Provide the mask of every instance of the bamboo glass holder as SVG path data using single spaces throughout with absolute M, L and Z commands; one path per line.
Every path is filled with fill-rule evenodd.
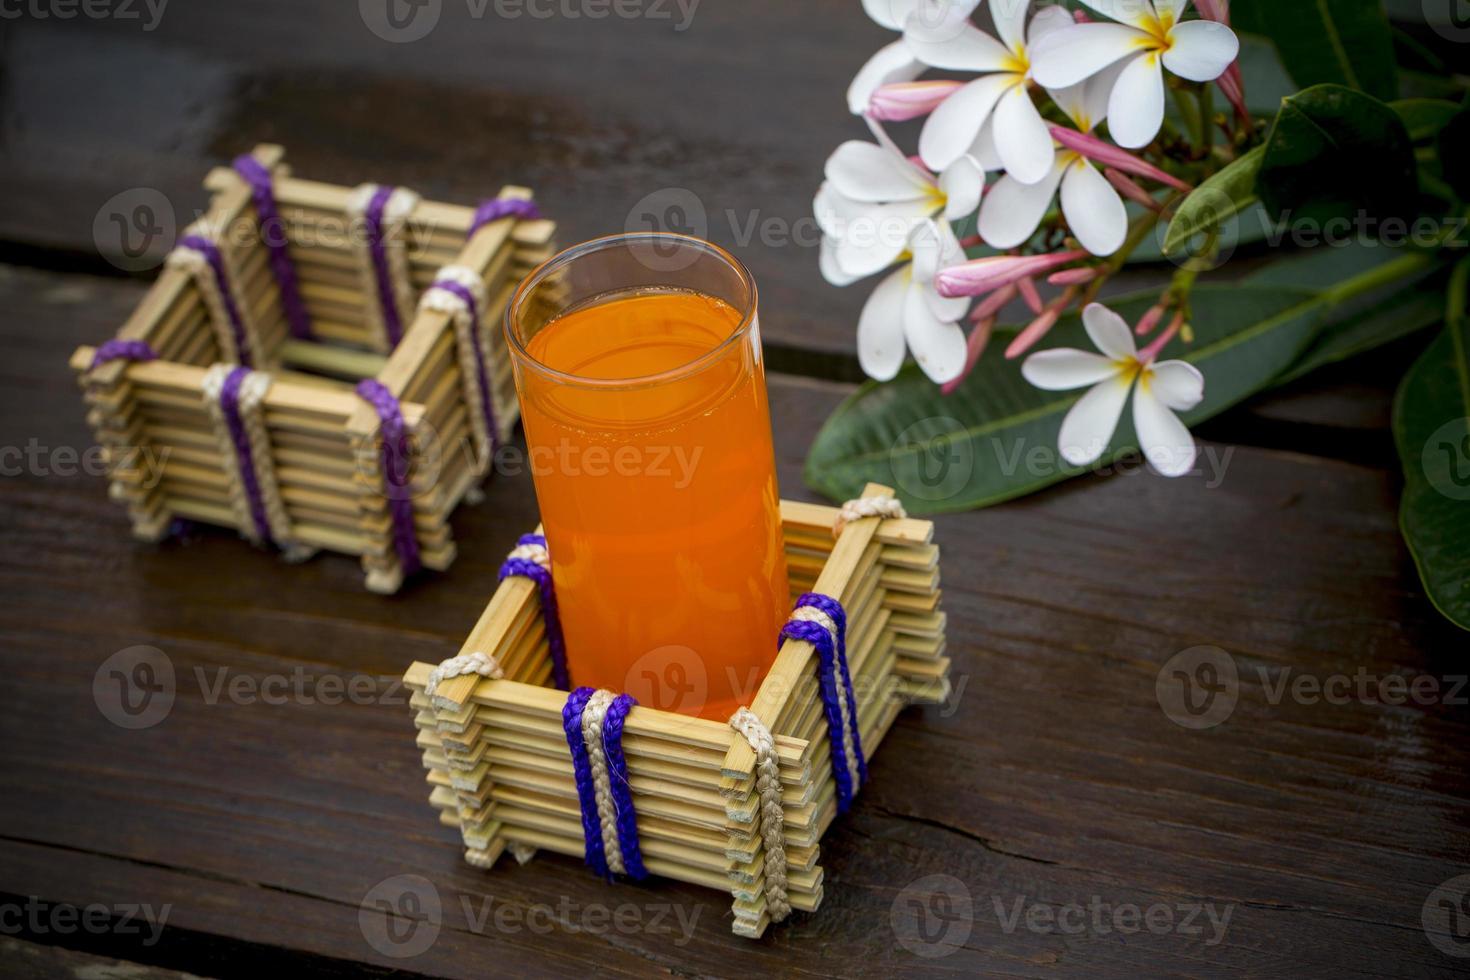
M 395 592 L 404 577 L 393 543 L 388 500 L 375 465 L 380 420 L 352 385 L 373 377 L 398 400 L 410 433 L 433 432 L 437 463 L 425 466 L 423 438 L 413 439 L 412 523 L 421 562 L 427 568 L 445 570 L 456 556 L 448 516 L 486 474 L 490 454 L 463 451 L 471 442 L 471 420 L 451 315 L 408 302 L 401 340 L 393 347 L 373 335 L 359 247 L 354 251 L 349 208 L 354 189 L 293 177 L 278 146 L 260 145 L 250 154 L 269 171 L 302 303 L 310 316 L 310 340 L 291 336 L 281 290 L 273 274 L 249 184 L 233 168 L 215 168 L 203 183 L 212 194 L 209 209 L 193 227 L 207 229 L 217 243 L 258 363 L 273 379 L 263 401 L 263 422 L 292 540 L 300 546 L 359 556 L 370 590 Z M 145 342 L 157 359 L 93 365 L 94 347 L 80 347 L 70 360 L 83 389 L 90 424 L 107 460 L 111 496 L 126 506 L 137 538 L 159 541 L 178 518 L 241 529 L 239 510 L 230 505 L 240 479 L 214 435 L 203 386 L 209 366 L 225 360 L 217 315 L 188 271 L 168 265 L 117 334 L 119 340 Z M 481 277 L 489 301 L 478 313 L 496 441 L 507 439 L 519 414 L 499 320 L 516 282 L 553 252 L 551 221 L 510 218 L 485 224 L 469 237 L 475 208 L 422 200 L 404 218 L 402 250 L 414 298 L 422 295 L 445 265 L 465 266 Z M 161 480 L 151 481 L 137 462 L 142 450 L 161 462 Z M 499 194 L 501 200 L 530 200 L 529 190 L 508 185 Z
M 435 665 L 416 661 L 405 674 L 434 805 L 443 824 L 459 829 L 469 864 L 488 869 L 506 849 L 524 861 L 537 849 L 581 857 L 584 845 L 577 790 L 561 722 L 566 693 L 550 687 L 551 662 L 536 584 L 525 578 L 505 577 L 460 652 L 480 652 L 497 659 L 505 674 L 500 680 L 469 674 L 440 681 L 431 697 L 425 692 Z M 782 500 L 783 530 L 793 597 L 810 590 L 838 598 L 848 613 L 847 647 L 863 747 L 871 757 L 904 704 L 940 704 L 950 692 L 944 613 L 940 609 L 938 553 L 931 521 L 871 517 L 848 524 L 834 540 L 837 508 Z M 758 830 L 755 755 L 745 739 L 720 722 L 639 706 L 628 712 L 622 740 L 645 866 L 651 873 L 732 894 L 735 934 L 758 938 L 768 925 L 762 840 Z M 818 843 L 837 813 L 827 728 L 816 686 L 816 658 L 810 643 L 788 638 L 749 707 L 774 735 L 782 791 L 789 902 L 796 910 L 815 911 L 824 889 Z M 870 484 L 863 496 L 892 496 L 892 489 Z

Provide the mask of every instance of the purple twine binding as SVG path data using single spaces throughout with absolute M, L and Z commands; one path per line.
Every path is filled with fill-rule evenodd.
M 226 311 L 240 363 L 246 366 L 253 366 L 244 323 L 231 291 L 229 279 L 219 248 L 215 243 L 200 235 L 188 235 L 179 241 L 179 246 L 198 252 L 204 256 L 211 268 Z
M 434 286 L 449 292 L 466 303 L 470 316 L 470 333 L 477 375 L 481 409 L 489 435 L 489 446 L 492 457 L 498 445 L 497 427 L 480 330 L 479 312 L 473 294 L 460 283 L 446 279 L 435 281 Z
M 152 361 L 158 357 L 147 342 L 140 340 L 110 339 L 101 344 L 95 351 L 89 369 L 95 369 L 106 363 L 115 360 L 140 361 Z
M 642 861 L 639 842 L 637 821 L 628 780 L 626 759 L 621 744 L 622 732 L 627 713 L 638 702 L 631 696 L 625 693 L 618 695 L 609 707 L 604 720 L 603 733 L 604 750 L 608 762 L 610 786 L 617 815 L 616 819 L 620 849 L 626 874 L 634 880 L 642 880 L 647 874 Z
M 846 655 L 845 637 L 847 626 L 847 619 L 844 608 L 838 600 L 820 593 L 809 592 L 803 594 L 797 601 L 796 606 L 812 606 L 825 613 L 837 625 L 837 644 L 836 657 L 847 700 L 852 712 L 852 724 L 850 732 L 859 778 L 859 787 L 867 779 L 867 766 L 857 719 L 855 694 Z
M 422 567 L 414 526 L 408 434 L 397 398 L 379 381 L 369 378 L 358 382 L 356 393 L 374 407 L 381 421 L 380 437 L 381 441 L 380 462 L 392 523 L 394 545 L 404 574 L 411 575 Z
M 250 185 L 263 241 L 268 249 L 271 268 L 279 290 L 283 309 L 292 335 L 298 339 L 309 340 L 312 336 L 310 318 L 300 294 L 296 273 L 288 250 L 285 226 L 278 209 L 273 188 L 273 178 L 270 170 L 252 156 L 245 154 L 234 159 L 233 168 Z
M 540 217 L 540 210 L 533 200 L 497 198 L 484 201 L 477 207 L 466 238 L 473 238 L 476 232 L 485 225 L 507 217 L 515 217 L 522 220 L 534 220 Z
M 826 613 L 838 627 L 838 642 L 834 644 L 832 635 L 820 624 L 805 620 L 789 620 L 781 631 L 780 640 L 795 639 L 809 642 L 817 652 L 819 659 L 819 679 L 831 745 L 832 766 L 839 814 L 847 812 L 855 791 L 848 767 L 846 750 L 848 739 L 852 739 L 853 753 L 858 762 L 859 786 L 866 777 L 866 764 L 863 758 L 857 722 L 857 707 L 845 656 L 845 614 L 837 600 L 808 592 L 797 601 L 796 607 L 811 606 Z M 842 684 L 848 699 L 851 727 L 844 726 L 838 700 L 838 684 Z
M 571 686 L 566 660 L 566 651 L 552 579 L 549 571 L 532 560 L 517 557 L 507 559 L 501 566 L 498 581 L 502 581 L 509 576 L 523 576 L 535 580 L 539 587 L 543 619 L 545 625 L 552 666 L 553 685 L 560 690 L 569 690 Z M 537 534 L 524 534 L 518 540 L 517 545 L 537 545 L 543 548 L 547 546 L 545 537 Z
M 605 851 L 596 810 L 595 794 L 588 753 L 582 735 L 582 717 L 587 703 L 594 691 L 593 687 L 578 687 L 568 696 L 563 709 L 564 730 L 572 761 L 581 810 L 584 835 L 586 863 L 601 877 L 610 878 L 611 874 L 606 862 Z
M 383 238 L 382 218 L 388 201 L 396 188 L 385 185 L 377 188 L 369 202 L 364 218 L 370 253 L 375 275 L 378 297 L 387 336 L 391 347 L 396 347 L 402 336 L 402 325 L 390 274 L 388 260 Z
M 249 510 L 259 536 L 264 542 L 273 542 L 263 497 L 255 471 L 252 448 L 241 417 L 239 405 L 240 386 L 251 372 L 249 368 L 238 366 L 230 371 L 221 387 L 219 402 L 234 446 L 242 484 L 245 489 Z

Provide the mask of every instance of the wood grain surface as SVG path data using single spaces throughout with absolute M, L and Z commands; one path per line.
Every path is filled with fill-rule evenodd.
M 393 680 L 408 662 L 450 656 L 486 602 L 504 551 L 537 520 L 529 475 L 497 473 L 482 504 L 455 514 L 458 563 L 388 599 L 363 592 L 356 562 L 331 555 L 291 567 L 217 529 L 196 529 L 156 547 L 134 543 L 101 478 L 77 470 L 90 442 L 66 359 L 74 345 L 106 338 L 141 295 L 145 281 L 115 268 L 93 222 L 114 194 L 154 186 L 183 217 L 204 201 L 200 175 L 258 140 L 281 142 L 301 175 L 407 183 L 432 196 L 469 201 L 510 181 L 534 186 L 570 241 L 622 229 L 647 194 L 686 187 L 706 210 L 708 236 L 736 248 L 760 280 L 782 494 L 809 500 L 799 468 L 820 422 L 853 388 L 852 333 L 866 287 L 837 291 L 819 281 L 814 248 L 739 237 L 724 212 L 804 222 L 826 153 L 862 128 L 842 112 L 849 75 L 886 38 L 849 3 L 699 5 L 687 31 L 657 19 L 508 18 L 449 0 L 428 38 L 395 45 L 372 34 L 355 6 L 274 2 L 169 5 L 155 31 L 122 20 L 24 20 L 3 30 L 0 298 L 0 663 L 9 686 L 0 718 L 0 929 L 7 974 L 253 976 L 282 969 L 316 974 L 547 975 L 1453 976 L 1466 972 L 1442 884 L 1470 872 L 1470 719 L 1465 634 L 1445 624 L 1425 599 L 1395 524 L 1399 476 L 1386 429 L 1391 379 L 1414 345 L 1328 370 L 1230 412 L 1201 429 L 1206 475 L 1170 481 L 1139 471 L 1087 477 L 991 510 L 937 519 L 957 693 L 950 704 L 902 714 L 854 808 L 823 840 L 826 903 L 751 942 L 730 935 L 727 902 L 685 885 L 608 886 L 559 856 L 476 872 L 429 810 L 406 697 Z M 156 648 L 174 674 L 174 700 L 160 723 L 137 731 L 117 726 L 107 658 L 137 644 Z M 1218 647 L 1238 676 L 1219 724 L 1195 730 L 1173 721 L 1201 646 Z M 67 930 L 61 907 L 104 906 L 105 925 Z M 426 884 L 439 909 L 419 922 L 399 898 Z M 144 905 L 165 921 L 156 941 L 135 926 Z

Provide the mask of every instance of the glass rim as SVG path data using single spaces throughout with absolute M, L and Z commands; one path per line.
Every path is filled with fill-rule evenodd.
M 561 384 L 606 390 L 622 390 L 644 388 L 679 380 L 694 375 L 714 362 L 735 343 L 748 336 L 757 318 L 758 294 L 754 278 L 744 264 L 726 249 L 714 243 L 694 236 L 671 232 L 627 232 L 598 237 L 564 249 L 538 265 L 517 286 L 505 310 L 504 330 L 512 356 L 522 364 Z M 655 374 L 613 379 L 591 378 L 558 370 L 542 362 L 530 353 L 515 327 L 522 304 L 532 291 L 554 271 L 574 261 L 610 248 L 656 241 L 677 243 L 703 250 L 730 268 L 738 278 L 745 292 L 744 308 L 738 325 L 717 345 L 688 362 Z

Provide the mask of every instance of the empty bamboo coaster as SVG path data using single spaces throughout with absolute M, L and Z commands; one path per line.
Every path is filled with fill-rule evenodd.
M 820 680 L 822 658 L 810 640 L 787 638 L 748 708 L 736 714 L 756 734 L 750 737 L 727 724 L 640 705 L 627 710 L 620 737 L 642 865 L 649 872 L 731 894 L 735 934 L 755 938 L 790 909 L 816 911 L 824 894 L 819 842 L 843 805 Z M 459 829 L 467 862 L 488 869 L 506 849 L 522 861 L 541 849 L 592 860 L 589 830 L 564 716 L 569 694 L 552 686 L 553 652 L 538 583 L 518 573 L 505 576 L 457 657 L 441 665 L 414 663 L 405 674 L 434 807 L 443 824 Z M 950 692 L 944 613 L 939 609 L 939 554 L 931 522 L 782 501 L 783 532 L 793 597 L 810 591 L 837 601 L 846 614 L 845 652 L 854 700 L 847 708 L 865 754 L 871 757 L 903 705 L 942 703 Z M 863 500 L 891 502 L 892 489 L 870 484 Z M 751 740 L 770 734 L 758 757 Z
M 370 590 L 393 593 L 414 568 L 446 569 L 456 555 L 448 517 L 487 474 L 496 445 L 511 433 L 519 413 L 500 321 L 518 279 L 553 252 L 554 224 L 538 217 L 528 189 L 508 186 L 478 208 L 425 201 L 405 189 L 370 185 L 348 188 L 292 177 L 278 146 L 262 145 L 204 180 L 212 195 L 209 211 L 187 228 L 155 283 L 111 342 L 78 348 L 70 362 L 84 390 L 88 418 L 108 464 L 111 496 L 126 506 L 137 537 L 157 541 L 181 518 L 221 525 L 299 558 L 321 548 L 360 557 Z M 221 364 L 250 368 L 248 374 L 216 369 Z

